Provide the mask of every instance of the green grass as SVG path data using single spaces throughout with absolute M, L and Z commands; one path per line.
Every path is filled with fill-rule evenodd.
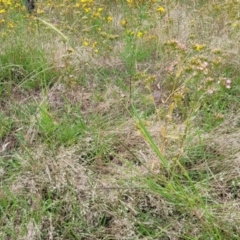
M 38 1 L 32 14 L 27 13 L 25 6 L 14 0 L 4 1 L 0 2 L 0 107 L 0 239 L 196 239 L 239 239 L 239 150 L 239 95 L 240 91 L 238 33 L 240 24 L 238 15 L 239 3 L 232 1 L 225 2 L 191 1 L 147 1 L 143 0 L 89 1 Z
M 56 75 L 52 66 L 47 60 L 43 54 L 41 49 L 33 48 L 30 46 L 26 46 L 22 43 L 18 43 L 17 45 L 5 48 L 3 54 L 1 54 L 1 59 L 0 63 L 2 71 L 1 72 L 1 91 L 3 94 L 4 89 L 8 89 L 8 94 L 11 94 L 11 88 L 17 86 L 23 89 L 30 90 L 35 89 L 39 89 L 51 86 L 54 82 Z

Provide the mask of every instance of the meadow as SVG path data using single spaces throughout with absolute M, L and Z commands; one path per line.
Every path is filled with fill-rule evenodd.
M 0 239 L 13 240 L 121 239 L 200 240 L 240 239 L 240 111 L 240 0 L 191 0 L 37 0 L 33 10 L 28 12 L 23 0 L 0 0 L 0 217 Z

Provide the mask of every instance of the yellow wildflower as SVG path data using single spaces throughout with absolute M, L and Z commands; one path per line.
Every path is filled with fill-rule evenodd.
M 14 28 L 14 27 L 13 23 L 9 22 L 11 23 L 8 23 L 8 27 L 10 28 Z
M 139 38 L 143 37 L 144 32 L 140 31 L 137 33 L 137 37 Z
M 108 16 L 107 19 L 108 23 L 112 22 L 113 18 L 112 16 Z
M 0 14 L 5 13 L 5 9 L 1 9 L 0 12 Z
M 85 47 L 89 46 L 89 42 L 85 39 L 83 42 L 83 44 Z
M 87 13 L 91 11 L 91 8 L 84 8 L 84 11 Z
M 127 23 L 128 23 L 126 19 L 122 19 L 124 20 L 120 20 L 122 21 L 120 22 L 123 27 L 126 27 Z
M 89 3 L 89 4 L 93 3 L 93 0 L 82 0 L 79 2 L 85 3 Z
M 159 12 L 162 13 L 166 11 L 164 7 L 160 6 L 157 8 L 158 13 Z
M 94 14 L 93 12 L 93 17 L 100 17 L 100 12 L 95 12 Z
M 206 46 L 198 44 L 197 44 L 193 47 L 199 52 Z

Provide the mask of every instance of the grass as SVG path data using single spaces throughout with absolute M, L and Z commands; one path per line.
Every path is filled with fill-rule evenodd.
M 239 127 L 240 117 L 239 110 L 239 30 L 238 3 L 234 1 L 161 1 L 127 0 L 105 1 L 91 0 L 37 1 L 35 10 L 30 14 L 24 5 L 14 0 L 0 0 L 0 107 L 0 239 L 7 239 L 202 239 L 239 239 L 240 234 L 239 223 Z

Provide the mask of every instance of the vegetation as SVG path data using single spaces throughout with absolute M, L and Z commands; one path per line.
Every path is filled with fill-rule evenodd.
M 240 23 L 239 16 L 240 2 L 233 0 L 222 1 L 128 0 L 38 0 L 28 13 L 25 4 L 15 0 L 0 0 L 0 157 L 0 239 L 7 239 L 164 239 L 240 239 L 239 167 L 240 107 L 239 33 Z

